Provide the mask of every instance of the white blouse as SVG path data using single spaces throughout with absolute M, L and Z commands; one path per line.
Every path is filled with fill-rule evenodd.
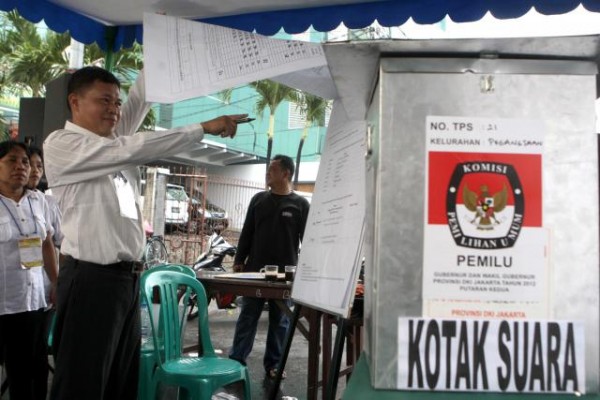
M 53 235 L 53 229 L 50 223 L 50 211 L 44 195 L 40 192 L 27 190 L 18 203 L 1 195 L 0 214 L 0 315 L 11 314 L 29 311 L 33 311 L 46 307 L 43 271 L 43 267 L 37 267 L 25 269 L 21 268 L 18 244 L 21 234 L 31 234 L 35 232 L 44 240 L 48 232 Z

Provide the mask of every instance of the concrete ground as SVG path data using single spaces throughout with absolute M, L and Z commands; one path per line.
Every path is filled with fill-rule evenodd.
M 299 400 L 306 399 L 308 348 L 308 342 L 301 333 L 297 330 L 291 347 L 286 366 L 287 379 L 283 381 L 277 396 L 277 400 Z M 272 381 L 265 379 L 262 361 L 266 344 L 266 337 L 268 322 L 268 312 L 264 311 L 260 319 L 257 334 L 252 352 L 247 361 L 251 380 L 252 398 L 256 400 L 268 399 L 272 385 Z M 209 320 L 211 337 L 215 350 L 226 358 L 233 340 L 235 326 L 239 313 L 239 309 L 225 310 L 219 310 L 212 303 L 209 307 Z M 232 385 L 214 395 L 212 400 L 235 400 L 243 398 L 239 385 Z M 197 343 L 197 318 L 187 323 L 184 343 L 186 347 Z M 175 388 L 161 388 L 159 399 L 164 400 L 174 400 L 178 398 Z M 346 384 L 346 378 L 340 377 L 338 385 L 336 399 L 341 398 Z M 0 367 L 0 382 L 4 377 L 3 371 Z M 0 400 L 6 400 L 10 397 L 5 393 Z M 319 391 L 319 399 L 322 399 L 322 387 Z M 49 386 L 53 375 L 49 375 Z M 53 357 L 48 357 L 51 365 Z M 333 334 L 335 337 L 335 327 Z

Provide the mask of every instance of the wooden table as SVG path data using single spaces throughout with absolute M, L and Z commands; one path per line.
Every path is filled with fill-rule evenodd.
M 284 301 L 291 298 L 291 285 L 285 282 L 271 282 L 259 279 L 239 279 L 231 277 L 224 277 L 214 273 L 198 272 L 197 276 L 199 281 L 205 286 L 208 296 L 219 292 L 230 293 L 240 296 L 252 297 L 273 300 L 288 317 L 292 318 L 292 311 Z M 321 319 L 323 312 L 306 307 L 302 307 L 302 317 L 306 320 L 306 324 L 298 321 L 297 329 L 304 335 L 308 342 L 307 391 L 307 400 L 317 399 L 318 389 Z

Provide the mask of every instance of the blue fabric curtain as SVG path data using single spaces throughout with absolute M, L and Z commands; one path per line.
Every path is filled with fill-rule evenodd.
M 411 17 L 418 23 L 425 24 L 438 22 L 448 14 L 454 22 L 466 22 L 480 20 L 489 10 L 495 18 L 504 19 L 520 17 L 526 13 L 533 7 L 540 13 L 548 15 L 561 14 L 571 11 L 581 4 L 589 11 L 600 12 L 600 0 L 400 0 L 388 0 L 363 3 L 273 11 L 203 19 L 201 21 L 247 31 L 255 31 L 264 35 L 273 35 L 282 28 L 289 33 L 303 32 L 312 25 L 317 31 L 329 31 L 337 27 L 342 21 L 347 27 L 355 29 L 368 26 L 376 20 L 383 26 L 399 26 Z M 15 9 L 24 17 L 33 22 L 38 22 L 43 19 L 48 27 L 54 31 L 61 32 L 68 30 L 75 39 L 86 44 L 97 42 L 102 48 L 106 49 L 105 25 L 78 13 L 61 7 L 46 0 L 0 0 L 0 9 L 7 11 Z M 112 50 L 131 46 L 134 41 L 143 43 L 143 34 L 140 14 L 140 25 L 119 26 Z

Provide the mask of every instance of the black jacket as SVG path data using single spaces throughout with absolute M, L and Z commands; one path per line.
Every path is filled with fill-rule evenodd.
M 245 271 L 256 272 L 268 264 L 278 264 L 282 273 L 284 265 L 297 265 L 299 246 L 303 237 L 309 209 L 309 203 L 305 198 L 292 192 L 288 195 L 276 195 L 267 190 L 257 194 L 251 199 L 242 231 L 240 236 L 235 260 L 236 264 L 246 263 Z

